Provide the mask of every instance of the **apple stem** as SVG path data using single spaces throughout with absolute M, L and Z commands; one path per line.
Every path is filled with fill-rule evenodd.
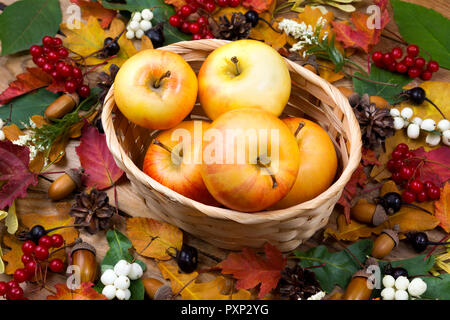
M 240 74 L 239 65 L 238 67 L 238 62 L 239 62 L 237 57 L 235 56 L 234 55 L 231 59 L 231 61 L 235 64 L 237 76 L 241 75 Z
M 294 136 L 297 137 L 298 134 L 305 125 L 305 122 L 301 121 L 298 125 L 298 126 L 295 132 Z
M 155 87 L 153 88 L 159 88 L 160 86 L 161 81 L 165 78 L 170 77 L 171 73 L 172 72 L 168 71 L 164 73 L 160 78 L 156 80 L 153 86 Z
M 266 164 L 262 162 L 261 161 L 259 157 L 258 156 L 257 163 L 258 165 L 266 169 L 271 177 L 273 185 L 272 186 L 273 189 L 277 187 L 277 182 L 275 178 L 275 176 L 272 171 L 270 167 Z
M 172 149 L 159 141 L 160 140 L 155 139 L 151 142 L 154 144 L 164 149 L 170 153 L 176 155 L 179 159 L 181 163 L 182 152 L 181 151 L 179 155 L 175 154 Z

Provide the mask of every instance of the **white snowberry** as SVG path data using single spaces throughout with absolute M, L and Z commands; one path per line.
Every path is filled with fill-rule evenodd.
M 412 139 L 417 139 L 419 137 L 420 133 L 420 129 L 419 125 L 415 124 L 416 123 L 412 123 L 408 125 L 407 132 L 408 137 Z
M 394 300 L 395 294 L 396 291 L 391 287 L 387 287 L 382 290 L 380 294 L 384 301 L 385 300 Z
M 404 119 L 408 120 L 409 119 L 413 116 L 413 110 L 411 108 L 407 107 L 405 108 L 401 111 L 401 115 Z
M 436 146 L 440 143 L 441 137 L 439 134 L 429 133 L 428 134 L 425 140 L 428 145 L 431 146 Z
M 419 117 L 414 117 L 411 122 L 418 125 L 419 126 L 422 124 L 423 120 Z
M 152 23 L 150 21 L 146 20 L 142 20 L 140 23 L 140 29 L 144 31 L 144 32 L 147 31 L 152 28 Z
M 135 32 L 135 36 L 137 39 L 141 39 L 144 34 L 144 31 L 140 29 Z
M 450 146 L 450 129 L 445 131 L 442 134 L 442 140 L 443 144 L 448 145 L 446 146 Z
M 398 117 L 400 116 L 400 112 L 397 108 L 394 108 L 390 109 L 390 115 L 393 117 Z
M 5 139 L 5 135 L 3 131 L 3 130 L 0 129 L 0 141 L 6 140 Z
M 399 117 L 395 117 L 393 118 L 394 120 L 394 124 L 393 124 L 395 129 L 398 130 L 404 129 L 403 128 L 405 124 L 405 120 L 403 118 Z
M 437 129 L 442 132 L 443 132 L 450 129 L 450 121 L 446 119 L 442 119 L 444 120 L 440 120 L 437 125 Z
M 393 276 L 389 275 L 385 275 L 383 278 L 382 282 L 384 287 L 386 288 L 390 288 L 394 287 L 395 282 L 395 278 Z
M 148 9 L 144 9 L 141 13 L 142 19 L 149 21 L 152 20 L 154 15 L 153 15 L 152 11 Z
M 129 29 L 136 32 L 137 31 L 139 30 L 140 26 L 139 22 L 138 22 L 134 20 L 130 22 L 128 26 Z
M 116 296 L 116 292 L 117 290 L 115 286 L 112 285 L 108 285 L 103 288 L 102 293 L 108 300 L 111 300 L 115 298 Z
M 114 267 L 114 272 L 115 272 L 117 276 L 128 276 L 128 275 L 130 272 L 131 268 L 131 264 L 129 263 L 125 260 L 120 260 Z
M 421 125 L 421 129 L 427 131 L 434 131 L 436 127 L 436 124 L 434 120 L 432 119 L 424 119 Z
M 117 276 L 113 269 L 107 269 L 102 275 L 100 279 L 101 281 L 105 286 L 114 284 L 114 282 L 117 278 Z
M 133 263 L 131 266 L 131 268 L 130 272 L 128 276 L 130 279 L 131 280 L 136 280 L 142 277 L 143 273 L 142 267 L 137 263 Z
M 130 284 L 130 279 L 126 276 L 120 276 L 114 281 L 114 285 L 117 289 L 121 289 L 124 290 L 129 288 Z
M 424 281 L 420 278 L 414 278 L 411 282 L 408 287 L 408 291 L 411 296 L 419 297 L 420 296 L 424 293 L 425 293 L 427 289 L 427 285 L 425 281 Z
M 401 276 L 397 278 L 395 282 L 395 288 L 398 290 L 406 290 L 408 288 L 409 282 L 408 278 L 404 276 Z
M 128 289 L 124 290 L 125 292 L 125 300 L 129 300 L 131 296 L 131 291 Z
M 128 299 L 127 298 L 127 292 L 125 292 L 130 290 L 127 289 L 123 290 L 121 289 L 117 289 L 116 294 L 117 299 L 119 300 L 128 300 L 130 298 L 128 296 Z
M 130 30 L 129 29 L 126 33 L 126 38 L 130 40 L 134 39 L 135 35 L 134 31 Z
M 142 19 L 141 13 L 139 12 L 135 12 L 132 17 L 132 21 L 135 21 L 140 22 Z
M 395 293 L 395 300 L 408 300 L 409 296 L 407 291 L 403 290 L 397 290 Z

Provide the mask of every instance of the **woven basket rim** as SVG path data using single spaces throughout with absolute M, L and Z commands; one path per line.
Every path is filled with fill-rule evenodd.
M 296 72 L 325 91 L 342 112 L 347 119 L 352 128 L 358 128 L 347 137 L 350 144 L 348 163 L 343 169 L 339 178 L 327 189 L 316 197 L 307 201 L 285 209 L 271 210 L 250 213 L 237 211 L 231 209 L 206 205 L 184 196 L 161 184 L 144 173 L 129 157 L 118 141 L 112 118 L 112 112 L 115 106 L 114 97 L 114 83 L 105 98 L 102 114 L 102 123 L 106 135 L 108 147 L 117 161 L 119 158 L 125 168 L 129 171 L 142 183 L 149 186 L 172 200 L 196 209 L 213 218 L 235 221 L 244 224 L 251 224 L 285 220 L 297 216 L 298 212 L 316 208 L 335 196 L 336 192 L 342 191 L 360 162 L 362 145 L 359 124 L 348 101 L 339 90 L 327 81 L 309 70 L 283 57 L 288 66 L 290 72 Z M 190 50 L 193 45 L 219 47 L 230 41 L 211 39 L 179 42 L 157 49 L 176 52 Z

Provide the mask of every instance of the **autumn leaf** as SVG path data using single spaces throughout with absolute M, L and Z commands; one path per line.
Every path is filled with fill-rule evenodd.
M 262 13 L 264 11 L 268 10 L 274 1 L 275 0 L 243 0 L 242 2 L 242 6 L 248 9 L 251 9 L 257 11 L 258 13 Z
M 445 185 L 441 191 L 441 195 L 439 200 L 434 202 L 435 208 L 435 216 L 441 221 L 440 226 L 448 233 L 450 233 L 450 182 L 446 182 L 446 184 Z
M 116 164 L 112 155 L 107 146 L 105 134 L 100 134 L 96 128 L 88 125 L 86 125 L 82 131 L 81 144 L 76 148 L 76 152 L 80 159 L 81 166 L 84 169 L 83 182 L 87 187 L 94 187 L 100 190 L 106 189 L 114 185 L 115 182 L 122 176 L 123 172 Z
M 82 10 L 82 17 L 87 20 L 90 16 L 97 18 L 102 22 L 100 24 L 102 28 L 107 28 L 111 22 L 117 14 L 116 10 L 107 9 L 102 6 L 100 2 L 96 1 L 88 0 L 71 0 L 69 1 L 79 6 Z
M 241 253 L 230 253 L 227 258 L 227 259 L 219 263 L 216 267 L 221 269 L 223 274 L 232 274 L 234 278 L 238 279 L 236 286 L 237 289 L 250 289 L 255 287 L 259 284 L 261 285 L 258 297 L 262 297 L 264 296 L 277 286 L 278 282 L 281 277 L 281 270 L 283 270 L 286 264 L 287 259 L 283 257 L 281 253 L 277 248 L 267 242 L 264 247 L 265 249 L 266 260 L 256 254 L 252 249 L 244 248 Z
M 352 204 L 352 200 L 356 195 L 359 187 L 363 188 L 367 183 L 367 177 L 364 171 L 364 166 L 360 163 L 357 168 L 352 175 L 349 181 L 345 187 L 340 198 L 337 203 L 344 207 L 344 213 L 347 221 L 350 221 L 350 211 Z
M 177 10 L 181 8 L 181 7 L 187 3 L 186 0 L 164 0 L 164 3 L 174 6 Z
M 4 246 L 10 249 L 7 253 L 3 254 L 2 258 L 6 263 L 5 274 L 12 274 L 19 268 L 23 268 L 24 266 L 21 260 L 22 254 L 22 242 L 17 239 L 14 235 L 6 234 L 3 237 L 3 242 Z
M 446 181 L 450 179 L 450 147 L 446 146 L 442 146 L 438 148 L 427 152 L 426 152 L 423 147 L 413 151 L 412 152 L 415 158 L 413 162 L 418 165 L 420 177 L 423 181 L 430 180 L 440 187 L 443 186 Z
M 162 260 L 168 260 L 172 257 L 166 252 L 170 248 L 180 250 L 182 246 L 183 236 L 182 232 L 176 227 L 169 224 L 152 219 L 136 217 L 127 219 L 127 234 L 129 239 L 138 253 L 139 254 L 146 257 Z
M 67 210 L 69 203 L 66 204 L 62 203 L 58 203 L 57 206 L 58 213 L 50 215 L 33 213 L 20 215 L 20 222 L 25 226 L 30 229 L 36 225 L 42 225 L 46 229 L 51 229 L 57 227 L 73 225 L 75 223 L 75 219 L 68 214 Z M 58 233 L 62 235 L 66 243 L 69 244 L 73 242 L 77 238 L 79 234 L 76 228 L 71 227 L 69 228 L 65 228 L 59 229 L 50 233 L 50 235 Z
M 170 280 L 171 288 L 174 294 L 179 293 L 183 300 L 249 300 L 251 295 L 249 291 L 241 289 L 231 295 L 230 292 L 224 293 L 223 292 L 226 285 L 226 279 L 221 276 L 216 277 L 213 281 L 198 283 L 195 279 L 200 275 L 196 272 L 187 274 L 178 272 L 178 267 L 168 262 L 162 262 L 157 264 L 161 273 L 164 278 Z
M 46 73 L 39 68 L 27 68 L 27 72 L 18 75 L 17 80 L 13 81 L 9 85 L 9 87 L 0 94 L 0 105 L 8 103 L 12 99 L 22 95 L 39 88 L 47 86 L 53 82 L 51 76 Z
M 36 175 L 30 172 L 28 166 L 30 161 L 29 158 L 29 147 L 19 146 L 7 140 L 3 141 L 0 141 L 0 181 L 8 181 L 0 188 L 0 210 L 11 205 L 16 198 L 22 198 L 26 196 L 27 192 L 27 188 L 31 185 L 36 185 L 38 181 Z
M 257 26 L 251 29 L 250 33 L 249 38 L 256 40 L 264 41 L 264 42 L 272 47 L 277 51 L 283 47 L 284 47 L 287 42 L 287 36 L 285 32 L 279 33 L 273 30 L 273 29 L 277 30 L 277 22 L 273 23 L 271 28 L 265 23 L 261 21 L 257 25 Z M 271 13 L 265 12 L 259 16 L 267 21 L 271 21 Z
M 93 283 L 81 283 L 80 288 L 75 290 L 70 290 L 66 284 L 55 284 L 56 291 L 56 295 L 51 295 L 47 297 L 47 300 L 105 300 L 107 299 L 104 295 L 97 292 L 93 287 Z
M 371 22 L 376 23 L 372 19 L 372 17 L 365 13 L 357 12 L 352 13 L 350 20 L 353 24 L 353 28 L 347 21 L 342 22 L 332 21 L 333 28 L 336 33 L 336 40 L 341 41 L 344 45 L 345 48 L 360 48 L 368 53 L 374 45 L 378 43 L 382 31 L 389 21 L 389 15 L 387 7 L 388 0 L 374 0 L 374 4 L 380 8 L 381 15 L 379 19 L 380 26 L 369 27 Z
M 370 149 L 362 147 L 362 157 L 361 159 L 363 166 L 375 165 L 379 165 L 380 163 L 374 151 Z
M 331 83 L 335 82 L 343 78 L 346 75 L 342 72 L 334 72 L 334 65 L 332 62 L 324 60 L 318 60 L 319 66 L 318 64 L 319 75 L 326 80 Z

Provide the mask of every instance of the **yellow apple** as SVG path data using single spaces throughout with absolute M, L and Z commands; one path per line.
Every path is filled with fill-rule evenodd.
M 146 153 L 143 165 L 143 171 L 148 175 L 163 185 L 185 196 L 208 205 L 215 205 L 217 203 L 207 190 L 201 175 L 202 132 L 206 131 L 210 124 L 204 121 L 197 120 L 195 121 L 183 121 L 172 129 L 161 132 L 153 141 Z
M 277 116 L 281 114 L 289 99 L 291 88 L 291 81 L 288 69 L 284 60 L 273 48 L 259 41 L 253 40 L 240 40 L 229 43 L 214 50 L 207 58 L 202 65 L 198 75 L 200 103 L 208 117 L 214 120 L 227 111 L 240 108 L 254 107 L 261 108 Z
M 300 152 L 300 158 L 298 174 L 294 185 L 288 194 L 281 200 L 275 204 L 274 209 L 284 209 L 312 199 L 326 190 L 332 183 L 336 174 L 337 166 L 337 158 L 334 146 L 330 138 L 325 130 L 317 124 L 307 119 L 290 117 L 282 120 L 294 134 L 299 130 L 296 137 Z M 304 123 L 304 126 L 299 129 L 299 123 Z
M 143 127 L 151 129 L 170 129 L 182 121 L 191 111 L 196 101 L 198 86 L 196 75 L 188 63 L 178 54 L 167 51 L 149 49 L 138 53 L 126 61 L 120 69 L 115 79 L 114 90 L 114 98 L 119 109 L 130 121 Z
M 277 202 L 287 194 L 294 183 L 297 176 L 299 157 L 299 151 L 296 140 L 286 125 L 279 119 L 270 113 L 258 108 L 235 109 L 223 114 L 212 123 L 210 129 L 203 134 L 203 162 L 201 171 L 204 183 L 209 191 L 216 200 L 227 207 L 238 211 L 249 212 L 261 211 Z

